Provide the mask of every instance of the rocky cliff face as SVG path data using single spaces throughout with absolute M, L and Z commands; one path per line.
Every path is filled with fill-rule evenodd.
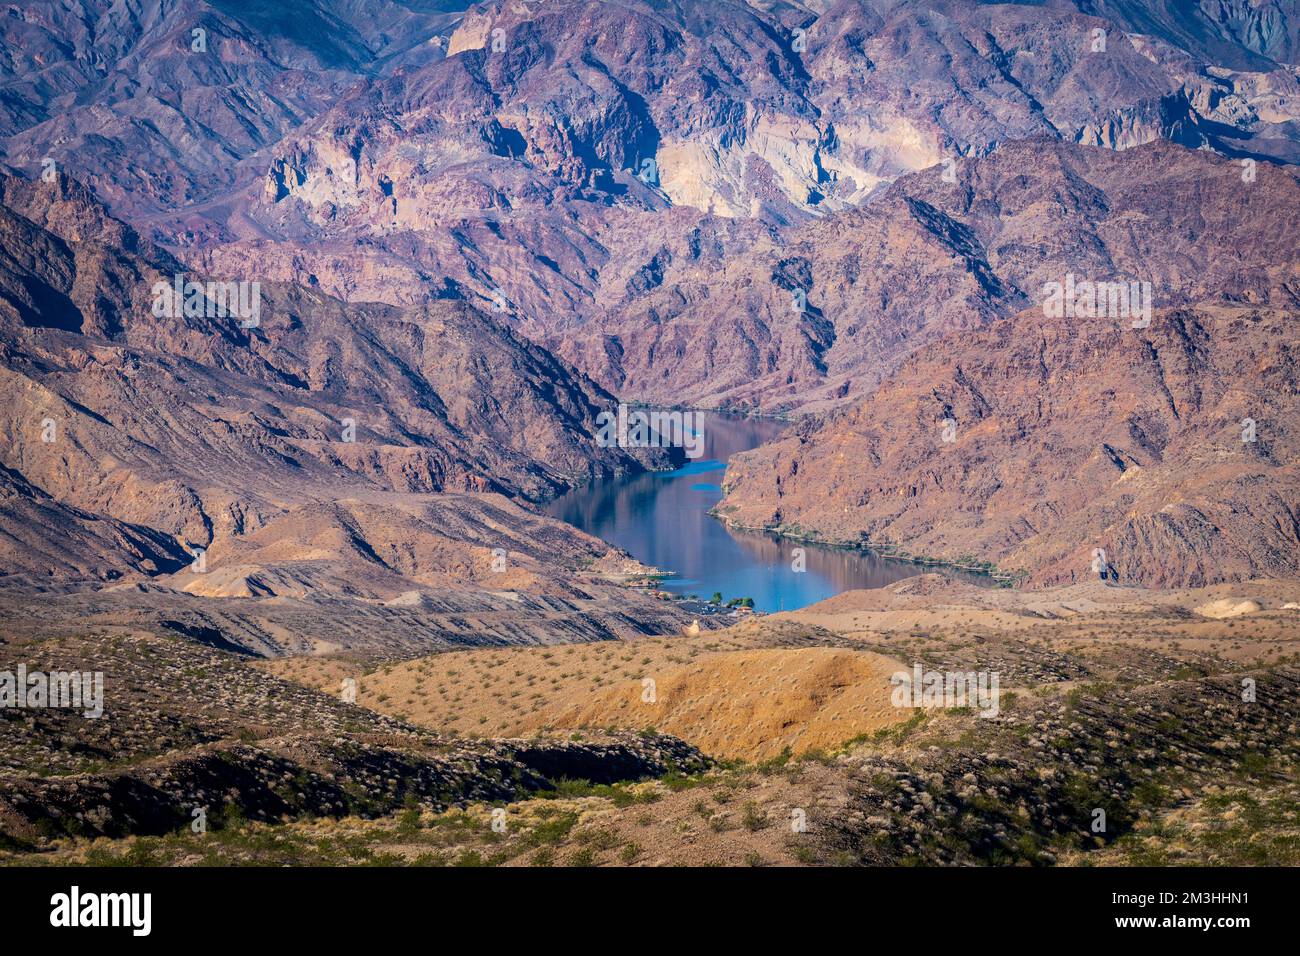
M 1300 396 L 1293 311 L 1237 305 L 1192 307 L 1157 312 L 1148 328 L 1138 330 L 1105 318 L 1051 319 L 1032 309 L 982 329 L 953 334 L 908 359 L 868 400 L 732 461 L 719 514 L 731 522 L 855 543 L 869 543 L 960 563 L 986 560 L 1037 585 L 1103 578 L 1162 587 L 1300 574 L 1300 472 L 1297 465 Z
M 46 574 L 174 570 L 188 563 L 188 548 L 223 546 L 308 503 L 385 493 L 426 494 L 453 490 L 541 495 L 593 476 L 668 463 L 666 451 L 597 447 L 594 419 L 614 400 L 562 362 L 461 302 L 432 302 L 411 310 L 379 305 L 350 306 L 310 289 L 271 283 L 185 294 L 179 308 L 171 293 L 176 281 L 208 283 L 114 222 L 63 178 L 48 184 L 7 179 L 0 183 L 0 329 L 3 333 L 0 400 L 6 516 L 24 528 L 38 515 L 84 540 L 80 559 L 54 537 L 48 548 L 27 548 L 28 530 L 9 540 L 4 567 Z M 384 524 L 382 507 L 366 520 L 338 517 L 337 533 L 363 540 L 361 528 Z
M 720 512 L 731 522 L 880 546 L 962 563 L 984 560 L 1043 584 L 1091 575 L 1097 549 L 1121 579 L 1161 586 L 1295 574 L 1300 553 L 1293 450 L 1296 380 L 1289 342 L 1295 338 L 1298 279 L 1294 228 L 1300 185 L 1290 172 L 1261 165 L 1253 178 L 1239 165 L 1157 142 L 1124 153 L 1026 141 L 960 166 L 951 184 L 933 172 L 903 178 L 855 217 L 865 225 L 891 202 L 901 202 L 936 235 L 962 239 L 967 257 L 916 256 L 923 281 L 914 286 L 888 278 L 909 274 L 901 262 L 884 260 L 879 299 L 860 296 L 882 257 L 850 231 L 840 253 L 826 240 L 809 245 L 817 303 L 826 315 L 852 315 L 862 342 L 838 336 L 825 354 L 827 383 L 838 373 L 866 380 L 869 398 L 804 424 L 797 433 L 732 463 Z M 942 294 L 942 276 L 964 276 L 985 296 L 964 299 Z M 826 264 L 858 279 L 839 288 L 819 281 Z M 882 337 L 903 329 L 903 340 Z
M 1121 153 L 1039 139 L 1007 145 L 986 157 L 903 177 L 865 206 L 815 220 L 775 240 L 767 236 L 705 240 L 703 228 L 666 242 L 640 274 L 619 313 L 607 312 L 599 329 L 577 324 L 555 346 L 617 389 L 668 400 L 676 387 L 707 403 L 813 412 L 870 392 L 905 356 L 955 330 L 976 328 L 1042 301 L 1048 282 L 1143 282 L 1156 308 L 1212 299 L 1293 304 L 1297 277 L 1295 212 L 1300 209 L 1300 190 L 1292 172 L 1261 164 L 1254 168 L 1160 141 Z
M 401 494 L 456 490 L 542 495 L 582 476 L 638 466 L 623 453 L 592 450 L 583 427 L 609 392 L 647 401 L 814 414 L 886 401 L 918 362 L 938 363 L 1042 307 L 1052 284 L 1138 289 L 1145 317 L 1254 310 L 1286 337 L 1296 300 L 1300 77 L 1295 13 L 1283 2 L 979 4 L 954 0 L 832 0 L 814 5 L 711 3 L 492 2 L 434 12 L 321 0 L 271 13 L 229 4 L 27 12 L 4 25 L 23 51 L 6 62 L 5 161 L 35 174 L 45 158 L 85 175 L 95 192 L 131 214 L 140 237 L 80 203 L 32 200 L 9 188 L 14 333 L 23 344 L 6 367 L 12 422 L 72 416 L 80 440 L 53 458 L 34 445 L 5 457 L 15 509 L 78 508 L 51 519 L 149 551 L 151 529 L 188 545 L 251 534 L 300 507 L 288 537 L 313 541 L 322 517 L 301 486 Z M 866 508 L 843 528 L 828 516 L 862 497 L 831 483 L 792 489 L 742 465 L 732 472 L 728 503 L 747 524 L 808 526 L 832 535 L 885 532 L 897 545 L 949 555 L 970 549 L 1048 581 L 1076 573 L 1075 551 L 1120 520 L 1121 500 L 1035 544 L 1028 528 L 933 537 L 931 525 Z M 1163 546 L 1156 531 L 1135 531 L 1125 572 L 1137 580 L 1194 582 L 1288 568 L 1284 490 L 1280 503 L 1248 507 L 1280 530 L 1257 553 L 1232 515 L 1204 512 L 1222 540 Z M 139 292 L 169 255 L 197 273 L 262 279 L 270 311 L 255 331 L 207 320 L 141 321 Z M 328 512 L 340 541 L 379 513 L 418 526 L 425 517 L 348 491 L 359 503 Z M 801 454 L 810 464 L 834 449 L 845 415 L 807 424 Z M 1161 459 L 1200 454 L 1202 432 L 1168 422 Z M 881 487 L 911 487 L 915 460 L 886 466 Z M 1248 374 L 1235 352 L 1203 364 L 1204 375 Z M 1079 448 L 1118 447 L 1103 414 Z M 999 373 L 1029 393 L 1036 370 L 1017 359 Z M 966 504 L 983 516 L 1019 506 L 974 495 Z M 1111 390 L 1123 348 L 1115 345 L 1097 387 Z M 165 549 L 141 558 L 160 568 L 178 559 Z M 357 442 L 336 439 L 344 418 L 356 422 Z M 1162 483 L 1158 514 L 1182 493 Z M 207 52 L 180 41 L 207 29 Z M 939 507 L 920 483 L 918 508 Z
M 861 394 L 880 371 L 860 364 L 841 376 L 831 351 L 849 328 L 804 288 L 812 308 L 795 313 L 790 300 L 807 266 L 783 264 L 785 246 L 843 234 L 859 208 L 900 176 L 935 166 L 950 175 L 966 161 L 1032 137 L 1126 149 L 1161 140 L 1279 164 L 1300 161 L 1295 16 L 1283 3 L 985 4 L 944 0 L 773 5 L 737 2 L 604 5 L 593 0 L 500 1 L 437 13 L 318 0 L 273 14 L 230 5 L 185 4 L 132 14 L 31 13 L 6 27 L 41 56 L 11 62 L 8 162 L 33 174 L 46 155 L 76 173 L 195 268 L 227 273 L 252 260 L 267 279 L 307 284 L 344 300 L 410 305 L 451 296 L 476 303 L 630 398 L 794 409 Z M 923 211 L 896 202 L 879 236 L 863 238 L 888 258 L 906 245 L 941 262 L 979 254 Z M 1005 314 L 1022 305 L 1014 292 L 957 276 L 934 283 L 935 295 L 884 338 L 902 339 L 920 311 L 942 310 L 954 298 L 969 312 Z M 200 22 L 210 31 L 207 54 L 181 43 Z M 858 279 L 828 274 L 829 297 Z M 869 275 L 862 293 L 879 298 Z

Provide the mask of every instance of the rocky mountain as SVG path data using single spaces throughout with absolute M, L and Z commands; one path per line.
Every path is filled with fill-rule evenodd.
M 1241 304 L 1158 310 L 1148 328 L 1136 329 L 1106 318 L 1048 319 L 1036 308 L 978 329 L 954 333 L 910 357 L 867 400 L 731 461 L 718 511 L 729 522 L 966 564 L 987 561 L 1035 586 L 1099 578 L 1166 587 L 1300 574 L 1300 366 L 1295 345 L 1295 311 Z
M 1296 373 L 1290 348 L 1297 316 L 1297 178 L 1288 170 L 1261 165 L 1252 179 L 1241 165 L 1159 142 L 1122 152 L 1028 140 L 959 166 L 951 184 L 936 170 L 902 178 L 878 202 L 836 220 L 862 226 L 829 239 L 833 219 L 816 224 L 824 238 L 802 247 L 823 316 L 852 316 L 858 341 L 837 336 L 823 353 L 826 382 L 851 377 L 869 396 L 800 426 L 796 433 L 731 463 L 720 511 L 727 521 L 964 563 L 987 562 L 1037 584 L 1076 580 L 1093 572 L 1095 550 L 1122 580 L 1167 586 L 1296 573 L 1300 568 L 1294 441 Z M 894 203 L 963 255 L 887 258 L 859 236 L 908 217 L 887 214 Z
M 43 55 L 9 64 L 7 161 L 33 175 L 45 155 L 82 178 L 149 234 L 203 272 L 233 272 L 252 259 L 266 278 L 308 285 L 345 300 L 410 305 L 451 297 L 480 304 L 625 397 L 793 410 L 862 394 L 882 370 L 835 356 L 871 319 L 833 315 L 838 286 L 857 286 L 858 277 L 787 260 L 786 248 L 842 239 L 900 176 L 936 166 L 950 176 L 967 162 L 1028 138 L 1126 149 L 1161 139 L 1263 164 L 1300 160 L 1295 14 L 1285 2 L 1202 3 L 1191 9 L 1162 0 L 988 4 L 959 0 L 841 0 L 813 3 L 501 1 L 465 7 L 387 3 L 374 7 L 318 0 L 281 7 L 192 3 L 103 16 L 99 29 L 119 37 L 92 58 L 79 19 L 37 7 L 7 27 Z M 902 339 L 918 313 L 943 310 L 954 297 L 969 311 L 1003 315 L 1023 305 L 1016 292 L 955 271 L 913 302 L 929 275 L 903 294 L 914 316 L 881 336 Z M 979 255 L 894 194 L 865 243 L 917 245 L 916 255 L 960 262 Z M 199 21 L 210 25 L 206 55 L 180 44 Z M 879 278 L 866 277 L 864 299 L 879 298 Z M 811 307 L 792 309 L 796 289 Z
M 121 215 L 134 219 L 207 201 L 238 182 L 247 161 L 323 111 L 354 84 L 416 51 L 421 58 L 442 54 L 431 40 L 448 24 L 447 3 L 359 2 L 352 0 L 307 0 L 290 5 L 196 0 L 120 4 L 106 0 L 12 4 L 0 24 L 0 130 L 8 163 L 31 174 L 48 159 L 88 184 Z
M 694 402 L 770 411 L 816 412 L 869 393 L 905 356 L 955 330 L 979 327 L 1043 301 L 1043 286 L 1075 276 L 1079 281 L 1141 283 L 1158 308 L 1217 298 L 1292 306 L 1297 293 L 1296 217 L 1300 196 L 1292 167 L 1248 166 L 1160 141 L 1121 152 L 1037 139 L 1005 145 L 987 156 L 902 177 L 862 207 L 813 220 L 776 238 L 736 229 L 709 233 L 703 224 L 665 243 L 628 286 L 637 290 L 619 310 L 606 313 L 598 328 L 575 320 L 555 342 L 555 348 L 614 389 L 668 402 L 683 391 Z
M 990 4 L 945 0 L 837 0 L 813 4 L 555 2 L 363 6 L 321 0 L 284 9 L 196 3 L 125 10 L 35 8 L 5 26 L 34 53 L 6 64 L 7 162 L 78 170 L 114 208 L 128 209 L 145 238 L 114 232 L 114 242 L 155 263 L 170 254 L 200 275 L 238 275 L 265 281 L 271 313 L 259 329 L 124 322 L 114 293 L 42 299 L 40 323 L 122 344 L 171 337 L 166 358 L 148 357 L 138 377 L 193 414 L 161 426 L 133 412 L 134 446 L 85 426 L 115 462 L 110 478 L 72 482 L 94 458 L 7 458 L 18 478 L 78 512 L 58 519 L 144 549 L 150 528 L 190 545 L 241 541 L 292 512 L 283 534 L 302 543 L 382 516 L 416 528 L 424 514 L 370 496 L 466 490 L 543 496 L 580 477 L 645 464 L 589 448 L 584 425 L 605 396 L 567 371 L 567 360 L 612 392 L 641 400 L 796 413 L 851 409 L 802 430 L 809 463 L 857 408 L 873 408 L 915 363 L 947 362 L 965 340 L 1040 312 L 1051 284 L 1101 283 L 1146 295 L 1139 315 L 1211 315 L 1243 305 L 1270 317 L 1284 336 L 1296 296 L 1300 78 L 1294 12 L 1281 2 L 1174 4 L 1159 0 Z M 930 541 L 927 530 L 865 509 L 845 528 L 822 513 L 843 504 L 833 482 L 797 490 L 736 466 L 727 503 L 738 523 L 884 536 L 898 547 L 978 555 L 1049 581 L 1076 573 L 1074 551 L 1115 523 L 1111 513 L 1036 548 L 1022 531 Z M 1264 555 L 1213 558 L 1217 570 L 1138 548 L 1126 572 L 1141 580 L 1198 581 L 1287 567 L 1275 541 Z M 68 399 L 99 410 L 90 382 L 112 381 L 113 404 L 135 408 L 139 395 L 100 367 L 126 358 L 94 351 Z M 185 464 L 193 443 L 222 459 L 222 493 Z M 1196 454 L 1199 430 L 1171 430 L 1162 458 Z M 139 266 L 100 256 L 109 289 L 125 288 Z M 1101 417 L 1077 437 L 1085 458 L 1114 421 Z M 124 228 L 79 212 L 79 235 Z M 45 508 L 18 483 L 6 487 L 17 508 Z M 353 503 L 320 511 L 308 485 Z M 166 507 L 142 506 L 140 488 L 165 488 Z M 900 483 L 917 461 L 874 477 L 885 488 Z M 74 275 L 65 255 L 49 251 L 47 268 Z M 15 300 L 34 307 L 36 289 L 25 276 Z M 45 239 L 15 227 L 15 243 L 37 248 Z M 389 565 L 440 575 L 407 555 Z M 123 526 L 85 526 L 85 515 L 105 515 Z M 222 407 L 218 428 L 194 400 Z M 160 111 L 193 121 L 183 136 Z M 243 594 L 253 573 L 220 586 Z M 172 569 L 175 553 L 141 558 Z M 206 29 L 206 50 L 181 42 Z M 44 214 L 11 200 L 26 222 Z M 339 441 L 345 418 L 362 438 Z M 1029 388 L 1017 363 L 1005 373 Z
M 251 248 L 283 278 L 319 282 L 341 295 L 416 300 L 445 275 L 461 294 L 482 299 L 615 391 L 647 400 L 787 408 L 834 401 L 867 386 L 880 372 L 878 355 L 919 343 L 909 328 L 939 311 L 1003 315 L 1025 304 L 1018 291 L 984 272 L 978 248 L 886 185 L 907 171 L 935 166 L 935 182 L 955 176 L 967 159 L 1026 137 L 1126 148 L 1162 138 L 1243 155 L 1222 136 L 1291 136 L 1291 119 L 1249 133 L 1225 120 L 1233 94 L 1192 83 L 1188 55 L 1171 66 L 1116 30 L 1104 53 L 1085 52 L 1092 20 L 1054 7 L 1057 29 L 1044 28 L 1040 8 L 959 4 L 921 16 L 906 3 L 879 14 L 859 4 L 836 4 L 809 25 L 803 54 L 772 41 L 757 10 L 729 4 L 633 12 L 617 34 L 607 30 L 598 4 L 504 5 L 470 13 L 451 40 L 452 57 L 362 90 L 294 139 L 250 203 L 258 235 L 202 252 L 204 264 L 228 263 Z M 850 261 L 860 245 L 880 267 L 866 275 Z M 1017 51 L 1016 64 L 1001 63 L 990 37 Z M 1273 81 L 1295 90 L 1295 74 L 1277 65 Z M 904 261 L 925 272 L 898 289 Z M 896 312 L 876 319 L 872 305 L 884 297 Z M 717 58 L 757 48 L 768 53 L 717 63 Z M 303 253 L 295 239 L 325 242 L 320 252 Z M 1005 165 L 1039 163 L 1021 151 Z M 698 75 L 728 79 L 694 88 Z M 356 169 L 351 181 L 340 180 L 338 168 Z
M 462 302 L 431 302 L 415 308 L 346 304 L 311 289 L 239 279 L 228 288 L 192 273 L 106 215 L 78 185 L 60 177 L 54 183 L 0 180 L 0 327 L 3 349 L 0 427 L 5 513 L 16 528 L 6 538 L 4 568 L 38 575 L 112 577 L 128 568 L 146 575 L 183 568 L 195 548 L 209 549 L 216 560 L 226 546 L 275 526 L 279 558 L 332 551 L 355 552 L 399 575 L 432 568 L 375 551 L 375 541 L 429 507 L 418 497 L 453 491 L 540 496 L 589 477 L 668 464 L 667 451 L 597 447 L 595 416 L 614 400 L 568 366 Z M 79 543 L 30 547 L 31 522 L 66 529 Z M 513 525 L 535 520 L 524 512 L 490 520 L 482 516 L 508 547 Z M 557 549 L 575 558 L 605 550 L 577 542 Z M 456 524 L 443 517 L 438 524 L 450 541 Z M 484 509 L 478 499 L 466 499 L 464 511 Z M 316 507 L 311 533 L 301 524 Z M 349 509 L 331 503 L 365 498 Z

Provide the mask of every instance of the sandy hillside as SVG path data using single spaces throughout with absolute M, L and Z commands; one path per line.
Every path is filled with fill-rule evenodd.
M 345 658 L 292 658 L 259 665 L 290 679 L 336 694 L 347 677 L 356 679 L 358 704 L 442 730 L 490 735 L 526 735 L 549 729 L 616 726 L 640 730 L 650 725 L 679 735 L 718 756 L 759 758 L 776 755 L 787 745 L 798 752 L 838 744 L 908 716 L 894 711 L 888 704 L 888 676 L 903 665 L 870 651 L 856 650 L 829 633 L 806 625 L 766 619 L 692 637 L 652 638 L 568 646 L 516 648 L 433 655 L 369 670 Z M 654 681 L 655 703 L 642 702 L 646 679 Z
M 884 645 L 903 657 L 938 648 L 955 649 L 972 642 L 999 644 L 1006 642 L 1048 643 L 1056 649 L 1121 657 L 1128 649 L 1143 647 L 1174 653 L 1209 653 L 1230 660 L 1243 661 L 1276 658 L 1288 652 L 1300 624 L 1300 583 L 1265 580 L 1187 589 L 1147 589 L 1092 582 L 1032 591 L 976 587 L 930 572 L 879 589 L 848 591 L 797 611 L 772 616 L 768 620 L 824 630 L 855 646 Z
M 606 641 L 579 645 L 455 651 L 377 666 L 342 657 L 294 658 L 257 664 L 289 679 L 337 694 L 345 677 L 357 680 L 357 704 L 424 726 L 460 734 L 527 736 L 586 728 L 654 729 L 676 735 L 716 757 L 763 760 L 790 748 L 795 754 L 830 749 L 913 716 L 889 705 L 889 674 L 918 662 L 933 668 L 997 671 L 1003 690 L 1092 676 L 1123 681 L 1163 680 L 1189 664 L 1210 668 L 1213 661 L 1280 663 L 1293 656 L 1300 610 L 1284 606 L 1300 599 L 1300 586 L 1273 582 L 1156 592 L 1090 583 L 1029 593 L 974 587 L 928 573 L 877 590 L 847 592 L 797 612 L 753 619 L 723 630 L 692 636 Z M 1259 608 L 1225 620 L 1207 613 L 1228 606 Z M 654 701 L 645 700 L 648 680 L 654 680 Z
M 578 705 L 548 711 L 536 719 L 557 726 L 650 726 L 694 743 L 704 751 L 721 757 L 760 759 L 775 756 L 787 748 L 796 753 L 839 745 L 854 737 L 906 720 L 912 714 L 891 706 L 889 677 L 905 665 L 874 653 L 830 648 L 804 648 L 734 652 L 709 655 L 694 663 L 658 673 L 652 688 L 639 681 L 622 683 Z

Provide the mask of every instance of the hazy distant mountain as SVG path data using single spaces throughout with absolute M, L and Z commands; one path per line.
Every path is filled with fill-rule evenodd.
M 76 0 L 70 3 L 24 3 L 0 19 L 0 133 L 7 162 L 31 175 L 47 156 L 88 184 L 121 215 L 137 218 L 206 201 L 240 180 L 241 164 L 324 110 L 352 85 L 418 46 L 421 58 L 439 53 L 427 40 L 448 24 L 447 4 L 325 0 L 290 3 L 182 0 L 177 3 L 119 3 L 108 0 Z

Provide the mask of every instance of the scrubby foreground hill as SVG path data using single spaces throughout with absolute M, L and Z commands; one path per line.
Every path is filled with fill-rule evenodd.
M 463 650 L 375 666 L 345 655 L 257 664 L 144 633 L 9 642 L 3 652 L 42 664 L 90 661 L 109 673 L 109 705 L 101 723 L 44 712 L 6 712 L 28 743 L 0 757 L 0 823 L 9 862 L 248 863 L 362 863 L 487 865 L 1204 863 L 1296 865 L 1299 656 L 1296 640 L 1297 588 L 1263 584 L 1166 593 L 1153 605 L 1143 591 L 1089 584 L 1025 595 L 970 587 L 929 574 L 871 592 L 849 592 L 811 608 L 687 639 L 647 638 L 562 648 Z M 881 667 L 996 672 L 1002 685 L 996 717 L 968 708 L 895 708 Z M 344 675 L 357 681 L 356 706 L 333 699 Z M 206 807 L 207 833 L 190 829 L 194 807 Z M 474 732 L 524 739 L 470 739 Z M 691 680 L 709 682 L 710 699 Z
M 553 789 L 555 779 L 582 776 L 610 782 L 705 767 L 697 751 L 670 738 L 615 734 L 602 742 L 482 742 L 444 738 L 268 676 L 227 654 L 202 648 L 187 639 L 98 632 L 79 638 L 3 643 L 4 670 L 21 661 L 33 670 L 98 670 L 108 675 L 103 716 L 91 721 L 64 709 L 0 709 L 0 842 L 6 850 L 30 851 L 48 847 L 51 838 L 162 834 L 187 830 L 200 816 L 215 829 L 234 828 L 242 821 L 270 822 L 308 817 L 383 816 L 405 807 L 439 809 L 469 800 L 516 799 L 529 792 Z

